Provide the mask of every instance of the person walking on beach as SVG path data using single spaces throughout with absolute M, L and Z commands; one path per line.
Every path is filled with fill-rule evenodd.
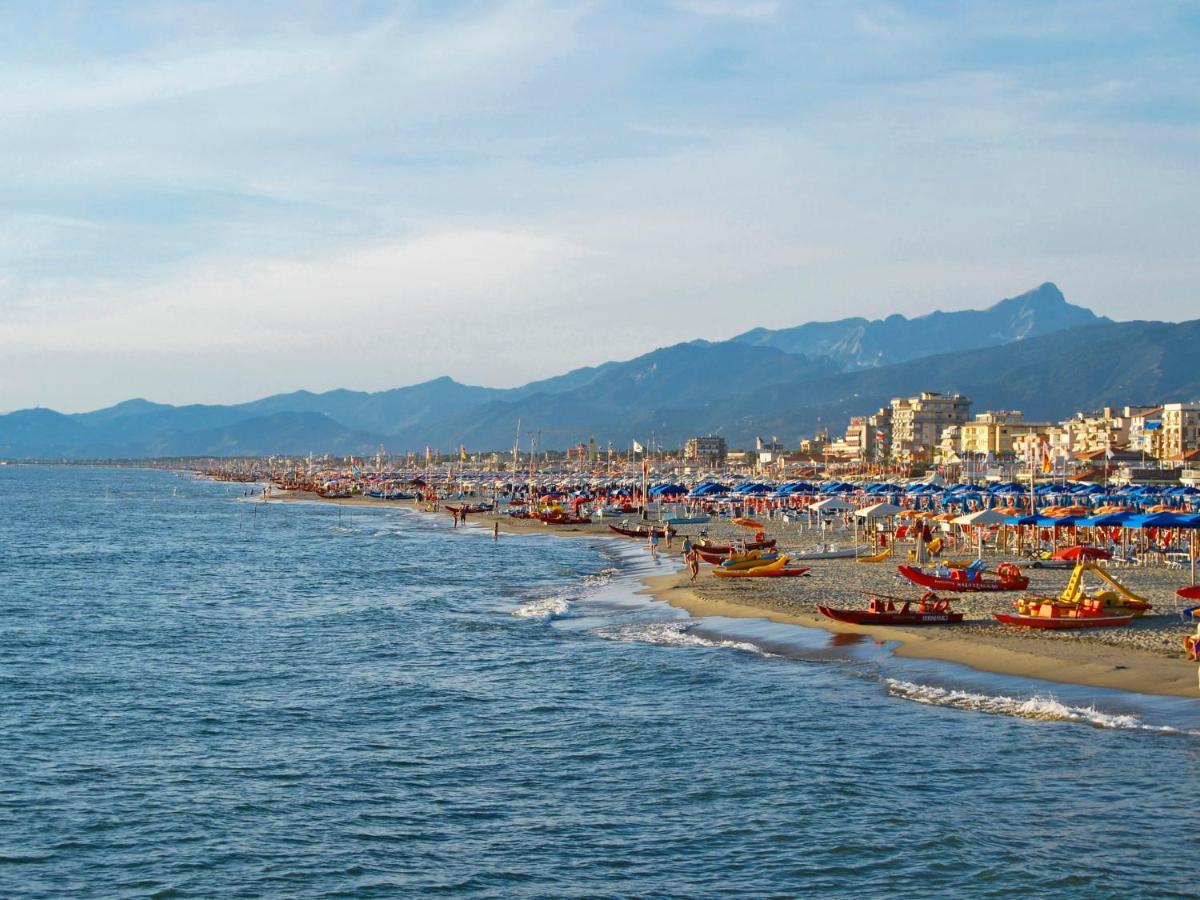
M 457 529 L 459 522 L 459 509 L 452 509 L 453 523 L 453 527 Z
M 685 556 L 692 551 L 692 544 L 689 536 L 685 536 L 682 548 L 682 551 Z
M 664 527 L 664 531 L 666 538 L 666 546 L 668 551 L 672 549 L 672 545 L 673 531 L 669 525 Z
M 657 558 L 659 538 L 657 531 L 652 529 L 649 538 L 649 545 L 652 556 Z
M 690 581 L 694 582 L 698 575 L 700 566 L 699 563 L 699 555 L 694 548 L 689 548 L 686 553 L 685 558 L 688 564 L 691 575 Z

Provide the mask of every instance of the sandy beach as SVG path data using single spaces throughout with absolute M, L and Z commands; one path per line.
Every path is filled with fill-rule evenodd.
M 849 625 L 825 618 L 816 611 L 816 604 L 864 608 L 871 593 L 916 599 L 922 591 L 897 576 L 895 559 L 881 563 L 865 564 L 849 560 L 822 560 L 804 563 L 813 569 L 807 578 L 718 580 L 705 565 L 694 583 L 686 571 L 644 579 L 645 593 L 697 616 L 757 617 L 835 632 L 864 633 L 881 642 L 897 642 L 896 654 L 963 664 L 982 671 L 1159 695 L 1195 697 L 1199 694 L 1197 665 L 1184 656 L 1181 637 L 1193 631 L 1177 614 L 1182 603 L 1173 592 L 1187 581 L 1188 572 L 1158 568 L 1124 568 L 1111 570 L 1122 583 L 1154 604 L 1155 610 L 1123 628 L 1049 632 L 1004 626 L 992 620 L 992 613 L 1010 611 L 1017 593 L 953 594 L 954 608 L 966 614 L 963 624 L 914 628 Z M 597 520 L 588 525 L 550 526 L 540 522 L 482 513 L 468 516 L 468 526 L 491 529 L 498 520 L 502 535 L 530 533 L 619 538 L 606 526 L 620 519 Z M 802 552 L 829 543 L 851 547 L 854 535 L 848 532 L 822 532 L 802 524 L 774 520 L 767 527 L 785 552 Z M 313 500 L 352 506 L 408 508 L 426 512 L 426 504 L 414 501 L 385 501 L 368 498 L 323 500 L 314 494 L 275 490 L 269 499 L 281 501 Z M 1031 581 L 1028 593 L 1054 596 L 1064 588 L 1071 570 L 1023 569 Z M 718 519 L 705 527 L 715 540 L 744 535 L 745 531 Z M 663 540 L 658 553 L 679 556 L 684 534 L 696 534 L 702 526 L 683 526 L 669 550 Z M 450 513 L 441 510 L 426 514 L 449 519 Z M 1006 557 L 989 554 L 988 559 L 998 563 Z

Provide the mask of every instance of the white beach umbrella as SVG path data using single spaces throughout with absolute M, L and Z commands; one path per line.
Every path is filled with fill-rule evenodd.
M 817 512 L 836 512 L 854 510 L 855 506 L 849 502 L 837 497 L 830 497 L 809 505 L 807 509 Z
M 983 554 L 983 536 L 985 527 L 995 524 L 1001 524 L 1007 522 L 1007 517 L 994 509 L 988 508 L 957 517 L 953 520 L 953 524 L 975 527 L 977 531 L 978 553 L 980 559 Z
M 857 517 L 865 519 L 873 519 L 884 518 L 894 516 L 903 511 L 901 507 L 888 502 L 881 502 L 858 510 L 854 513 Z

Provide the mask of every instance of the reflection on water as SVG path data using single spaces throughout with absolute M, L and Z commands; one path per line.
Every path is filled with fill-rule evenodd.
M 842 633 L 831 633 L 828 640 L 829 647 L 845 647 L 864 642 L 868 640 L 868 635 L 863 633 L 846 632 Z

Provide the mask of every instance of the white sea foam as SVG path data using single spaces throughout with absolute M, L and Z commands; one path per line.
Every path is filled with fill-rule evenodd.
M 570 602 L 568 598 L 556 595 L 545 597 L 525 601 L 512 611 L 512 615 L 517 617 L 537 619 L 546 622 L 569 615 L 570 609 Z
M 596 573 L 583 576 L 584 583 L 590 587 L 601 587 L 609 583 L 614 575 L 618 574 L 617 568 L 605 568 Z
M 1023 699 L 1000 695 L 991 695 L 919 684 L 889 678 L 885 680 L 890 695 L 925 704 L 1037 720 L 1084 723 L 1099 728 L 1144 730 L 1169 733 L 1178 733 L 1177 729 L 1167 726 L 1150 726 L 1133 715 L 1105 713 L 1093 707 L 1071 707 L 1051 697 L 1034 697 Z
M 691 621 L 683 622 L 666 622 L 636 623 L 617 626 L 608 626 L 597 629 L 592 633 L 609 640 L 628 642 L 636 642 L 667 646 L 707 647 L 729 649 L 765 655 L 763 650 L 753 643 L 709 638 L 692 632 L 693 628 L 699 623 Z

